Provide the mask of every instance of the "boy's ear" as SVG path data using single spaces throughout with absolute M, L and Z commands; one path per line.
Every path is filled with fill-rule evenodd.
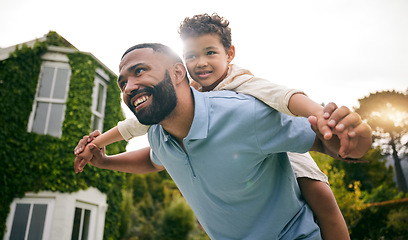
M 176 63 L 173 67 L 173 71 L 175 78 L 175 80 L 176 84 L 181 83 L 179 82 L 185 81 L 186 75 L 186 69 L 183 63 Z
M 235 56 L 235 47 L 236 46 L 232 45 L 231 46 L 227 53 L 227 60 L 229 64 L 234 58 Z

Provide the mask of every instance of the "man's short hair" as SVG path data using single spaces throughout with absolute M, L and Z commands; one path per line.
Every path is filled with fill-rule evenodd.
M 126 55 L 130 52 L 137 49 L 149 48 L 153 49 L 153 51 L 161 53 L 167 56 L 171 59 L 176 63 L 183 63 L 182 59 L 169 47 L 165 45 L 158 43 L 141 43 L 143 44 L 138 44 L 129 48 L 130 49 L 126 50 L 121 59 L 123 59 L 125 55 Z
M 204 34 L 209 34 L 213 33 L 219 35 L 226 52 L 229 50 L 232 44 L 231 30 L 229 26 L 229 21 L 215 13 L 214 12 L 211 16 L 207 14 L 203 14 L 195 15 L 191 18 L 187 17 L 181 23 L 178 31 L 182 40 L 185 40 L 190 37 L 196 37 L 200 36 Z
M 175 63 L 180 63 L 184 65 L 182 59 L 169 47 L 165 45 L 158 43 L 141 43 L 143 44 L 138 44 L 131 47 L 127 50 L 125 52 L 122 56 L 121 60 L 123 60 L 124 56 L 128 54 L 130 52 L 137 49 L 151 48 L 154 52 L 157 52 L 162 54 L 166 56 L 170 59 Z M 187 76 L 187 71 L 185 77 L 188 83 L 190 81 Z

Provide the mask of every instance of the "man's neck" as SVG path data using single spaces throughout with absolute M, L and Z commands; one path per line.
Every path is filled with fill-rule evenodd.
M 188 134 L 194 118 L 194 98 L 190 88 L 189 87 L 189 92 L 184 94 L 178 94 L 177 104 L 175 108 L 169 116 L 164 120 L 160 123 L 164 130 L 174 137 L 178 142 L 181 146 L 183 140 Z

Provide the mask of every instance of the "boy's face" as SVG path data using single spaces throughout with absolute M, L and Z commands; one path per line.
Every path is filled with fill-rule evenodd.
M 218 34 L 204 34 L 197 37 L 193 37 L 187 38 L 184 42 L 184 59 L 190 76 L 201 85 L 204 91 L 210 91 L 222 81 L 227 75 L 229 63 L 233 60 L 235 54 L 235 50 L 233 46 L 227 51 L 225 49 Z

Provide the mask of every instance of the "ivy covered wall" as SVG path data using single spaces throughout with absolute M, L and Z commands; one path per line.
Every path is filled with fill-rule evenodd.
M 0 239 L 2 239 L 6 229 L 6 221 L 10 205 L 14 198 L 24 197 L 25 192 L 53 191 L 66 192 L 74 192 L 92 186 L 107 194 L 108 208 L 105 223 L 104 239 L 114 239 L 118 237 L 120 210 L 122 198 L 121 190 L 125 182 L 125 174 L 116 172 L 98 169 L 89 165 L 83 173 L 75 174 L 73 167 L 75 155 L 74 157 L 73 150 L 80 138 L 91 131 L 91 116 L 92 94 L 95 76 L 97 68 L 104 69 L 94 58 L 87 54 L 76 52 L 67 54 L 72 72 L 61 138 L 27 132 L 27 126 L 33 104 L 42 62 L 41 57 L 47 50 L 48 46 L 53 45 L 65 47 L 71 47 L 67 41 L 54 32 L 49 32 L 46 42 L 37 42 L 33 48 L 23 46 L 10 54 L 9 58 L 0 62 L 0 175 Z M 120 103 L 120 93 L 116 83 L 116 76 L 106 72 L 110 79 L 107 91 L 104 126 L 104 131 L 109 129 L 116 125 L 118 121 L 123 119 Z M 125 150 L 125 141 L 108 146 L 107 154 L 114 154 Z

